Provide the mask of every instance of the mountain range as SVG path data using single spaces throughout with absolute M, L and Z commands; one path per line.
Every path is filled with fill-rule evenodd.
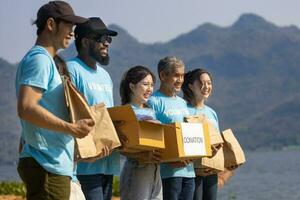
M 180 57 L 184 62 L 187 70 L 191 70 L 197 67 L 203 67 L 213 74 L 213 94 L 206 103 L 216 110 L 219 118 L 221 129 L 232 128 L 237 138 L 245 149 L 267 149 L 280 148 L 292 145 L 300 145 L 300 125 L 297 121 L 300 117 L 300 55 L 300 30 L 295 26 L 279 27 L 254 14 L 243 14 L 232 26 L 222 27 L 208 23 L 198 26 L 193 30 L 164 43 L 143 44 L 118 25 L 110 25 L 111 29 L 119 31 L 118 37 L 114 38 L 110 48 L 111 63 L 105 67 L 112 77 L 114 84 L 115 105 L 119 104 L 118 86 L 123 73 L 132 66 L 139 65 L 148 66 L 156 75 L 158 61 L 165 56 L 174 55 Z M 20 128 L 16 113 L 16 105 L 14 83 L 14 78 L 17 65 L 8 63 L 4 59 L 0 59 L 0 90 L 2 95 L 0 99 L 0 121 L 2 125 L 0 136 L 0 144 L 2 148 L 0 155 L 0 162 L 11 162 L 17 159 L 17 149 L 20 133 Z M 71 44 L 69 48 L 59 53 L 66 59 L 76 56 L 75 45 Z

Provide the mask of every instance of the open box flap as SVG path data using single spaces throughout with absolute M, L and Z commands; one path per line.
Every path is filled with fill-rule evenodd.
M 112 120 L 115 121 L 137 121 L 137 119 L 135 114 L 131 106 L 129 105 L 125 105 L 121 106 L 117 106 L 109 108 L 108 107 L 108 111 Z

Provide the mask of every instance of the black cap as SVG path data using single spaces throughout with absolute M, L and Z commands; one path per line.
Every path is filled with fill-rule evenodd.
M 89 19 L 78 16 L 76 16 L 72 8 L 67 2 L 61 1 L 51 1 L 41 7 L 38 11 L 37 15 L 37 19 L 35 22 L 39 28 L 39 25 L 42 25 L 44 21 L 51 17 L 54 18 L 62 19 L 66 21 L 71 22 L 75 24 L 78 24 L 86 22 Z
M 87 22 L 77 25 L 74 31 L 75 35 L 75 38 L 78 39 L 82 38 L 90 34 L 91 33 L 102 35 L 117 36 L 118 33 L 115 31 L 108 29 L 107 28 L 103 21 L 98 17 L 91 17 Z

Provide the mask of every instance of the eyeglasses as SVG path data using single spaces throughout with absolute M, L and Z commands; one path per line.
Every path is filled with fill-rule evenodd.
M 112 38 L 110 36 L 106 35 L 101 35 L 100 37 L 98 36 L 93 36 L 89 38 L 99 43 L 103 43 L 108 42 L 110 44 L 112 42 Z

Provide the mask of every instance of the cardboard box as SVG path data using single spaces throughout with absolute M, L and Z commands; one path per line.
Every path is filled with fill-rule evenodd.
M 162 162 L 171 162 L 183 160 L 195 159 L 200 158 L 206 156 L 211 156 L 211 146 L 209 134 L 208 123 L 181 123 L 177 122 L 169 125 L 164 125 L 165 143 L 165 148 L 162 153 Z
M 240 166 L 244 163 L 246 162 L 245 156 L 243 151 L 240 145 L 234 135 L 231 129 L 226 129 L 228 130 L 223 131 L 221 135 L 224 141 L 223 146 L 218 150 L 216 154 L 211 157 L 207 157 L 194 161 L 194 166 L 196 174 L 196 175 L 203 176 L 208 174 L 204 171 L 209 169 L 210 173 L 211 174 L 215 174 L 225 170 L 228 169 L 232 170 Z
M 223 147 L 221 147 L 216 153 L 216 154 L 211 157 L 205 157 L 198 160 L 194 161 L 194 166 L 196 175 L 199 176 L 205 176 L 211 174 L 216 174 L 222 171 L 224 171 L 224 156 Z M 209 174 L 205 171 L 209 170 Z
M 185 121 L 191 123 L 196 122 L 203 123 L 207 123 L 208 125 L 209 132 L 211 145 L 216 146 L 223 143 L 224 142 L 222 137 L 221 135 L 215 127 L 205 116 L 206 115 L 196 115 L 194 116 L 189 116 L 185 117 Z
M 123 106 L 119 106 L 108 108 L 108 111 L 112 120 L 121 124 L 117 129 L 120 129 L 124 133 L 128 140 L 123 150 L 125 153 L 127 148 L 132 153 L 136 148 L 136 151 L 146 150 L 163 149 L 165 148 L 165 143 L 163 125 L 145 121 L 138 121 L 134 112 L 130 105 L 125 105 Z

